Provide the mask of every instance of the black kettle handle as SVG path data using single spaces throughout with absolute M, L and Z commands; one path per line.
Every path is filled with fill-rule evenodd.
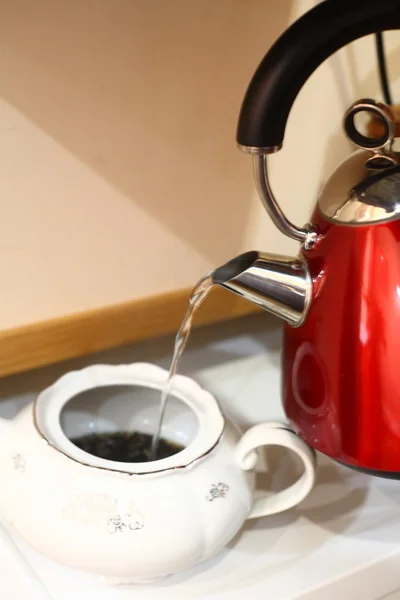
M 359 38 L 373 33 L 400 28 L 400 0 L 325 0 L 309 11 L 288 28 L 274 44 L 261 62 L 250 83 L 243 102 L 238 123 L 237 136 L 238 145 L 245 151 L 259 154 L 275 152 L 282 146 L 286 125 L 291 108 L 300 90 L 309 77 L 325 59 L 347 44 Z

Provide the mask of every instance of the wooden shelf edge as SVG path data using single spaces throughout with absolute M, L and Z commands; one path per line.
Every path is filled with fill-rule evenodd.
M 133 300 L 125 303 L 69 315 L 59 318 L 31 324 L 13 329 L 0 331 L 0 375 L 5 376 L 127 344 L 176 332 L 186 311 L 191 289 L 185 289 L 155 296 Z M 254 305 L 219 288 L 212 291 L 202 307 L 198 311 L 195 320 L 196 327 L 250 314 L 259 311 Z

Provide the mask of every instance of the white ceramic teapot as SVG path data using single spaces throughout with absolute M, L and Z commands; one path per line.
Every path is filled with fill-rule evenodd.
M 101 577 L 111 583 L 122 583 L 151 581 L 189 567 L 211 556 L 229 542 L 247 519 L 281 512 L 299 503 L 312 489 L 315 473 L 315 453 L 284 424 L 264 423 L 251 428 L 242 437 L 235 426 L 225 420 L 214 397 L 189 378 L 176 375 L 162 430 L 162 437 L 186 446 L 179 453 L 157 461 L 137 463 L 113 462 L 87 453 L 76 446 L 70 439 L 88 433 L 126 430 L 152 433 L 159 408 L 159 393 L 166 381 L 167 371 L 151 364 L 137 363 L 117 366 L 96 365 L 67 374 L 41 393 L 34 404 L 24 409 L 13 421 L 0 423 L 0 509 L 3 516 L 29 544 L 56 561 Z M 303 461 L 304 473 L 292 486 L 276 494 L 254 499 L 254 472 L 257 456 L 256 448 L 265 445 L 280 445 L 292 449 Z

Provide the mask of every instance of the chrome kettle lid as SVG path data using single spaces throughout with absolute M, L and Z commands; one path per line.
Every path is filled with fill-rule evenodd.
M 364 99 L 353 104 L 345 115 L 344 124 L 346 133 L 350 140 L 360 148 L 349 157 L 336 169 L 323 188 L 318 200 L 318 208 L 324 217 L 337 223 L 352 225 L 360 225 L 377 222 L 386 222 L 400 217 L 400 155 L 392 150 L 394 126 L 390 109 L 369 99 Z M 380 138 L 370 138 L 359 133 L 354 124 L 354 118 L 356 114 L 363 111 L 371 112 L 381 118 L 384 131 Z

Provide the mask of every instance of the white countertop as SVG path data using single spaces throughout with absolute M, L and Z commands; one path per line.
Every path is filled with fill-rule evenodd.
M 169 578 L 158 585 L 108 588 L 86 576 L 57 565 L 28 548 L 11 532 L 11 542 L 5 533 L 0 539 L 0 597 L 9 600 L 185 600 L 192 598 L 203 600 L 242 600 L 245 596 L 257 600 L 324 600 L 351 599 L 376 600 L 400 597 L 400 482 L 371 478 L 340 466 L 319 455 L 317 484 L 310 496 L 298 507 L 283 514 L 247 523 L 238 537 L 215 557 L 199 566 Z M 261 315 L 193 332 L 179 372 L 192 376 L 217 397 L 223 410 L 241 425 L 246 426 L 268 419 L 284 419 L 280 401 L 280 326 L 267 316 Z M 168 368 L 173 340 L 169 337 L 74 361 L 3 380 L 0 393 L 0 416 L 12 416 L 39 391 L 67 370 L 96 362 L 129 362 L 139 360 L 151 361 Z M 278 487 L 293 476 L 295 465 L 289 456 L 273 451 L 269 464 L 277 475 L 260 477 L 260 484 Z M 10 587 L 7 594 L 1 590 L 6 581 Z

